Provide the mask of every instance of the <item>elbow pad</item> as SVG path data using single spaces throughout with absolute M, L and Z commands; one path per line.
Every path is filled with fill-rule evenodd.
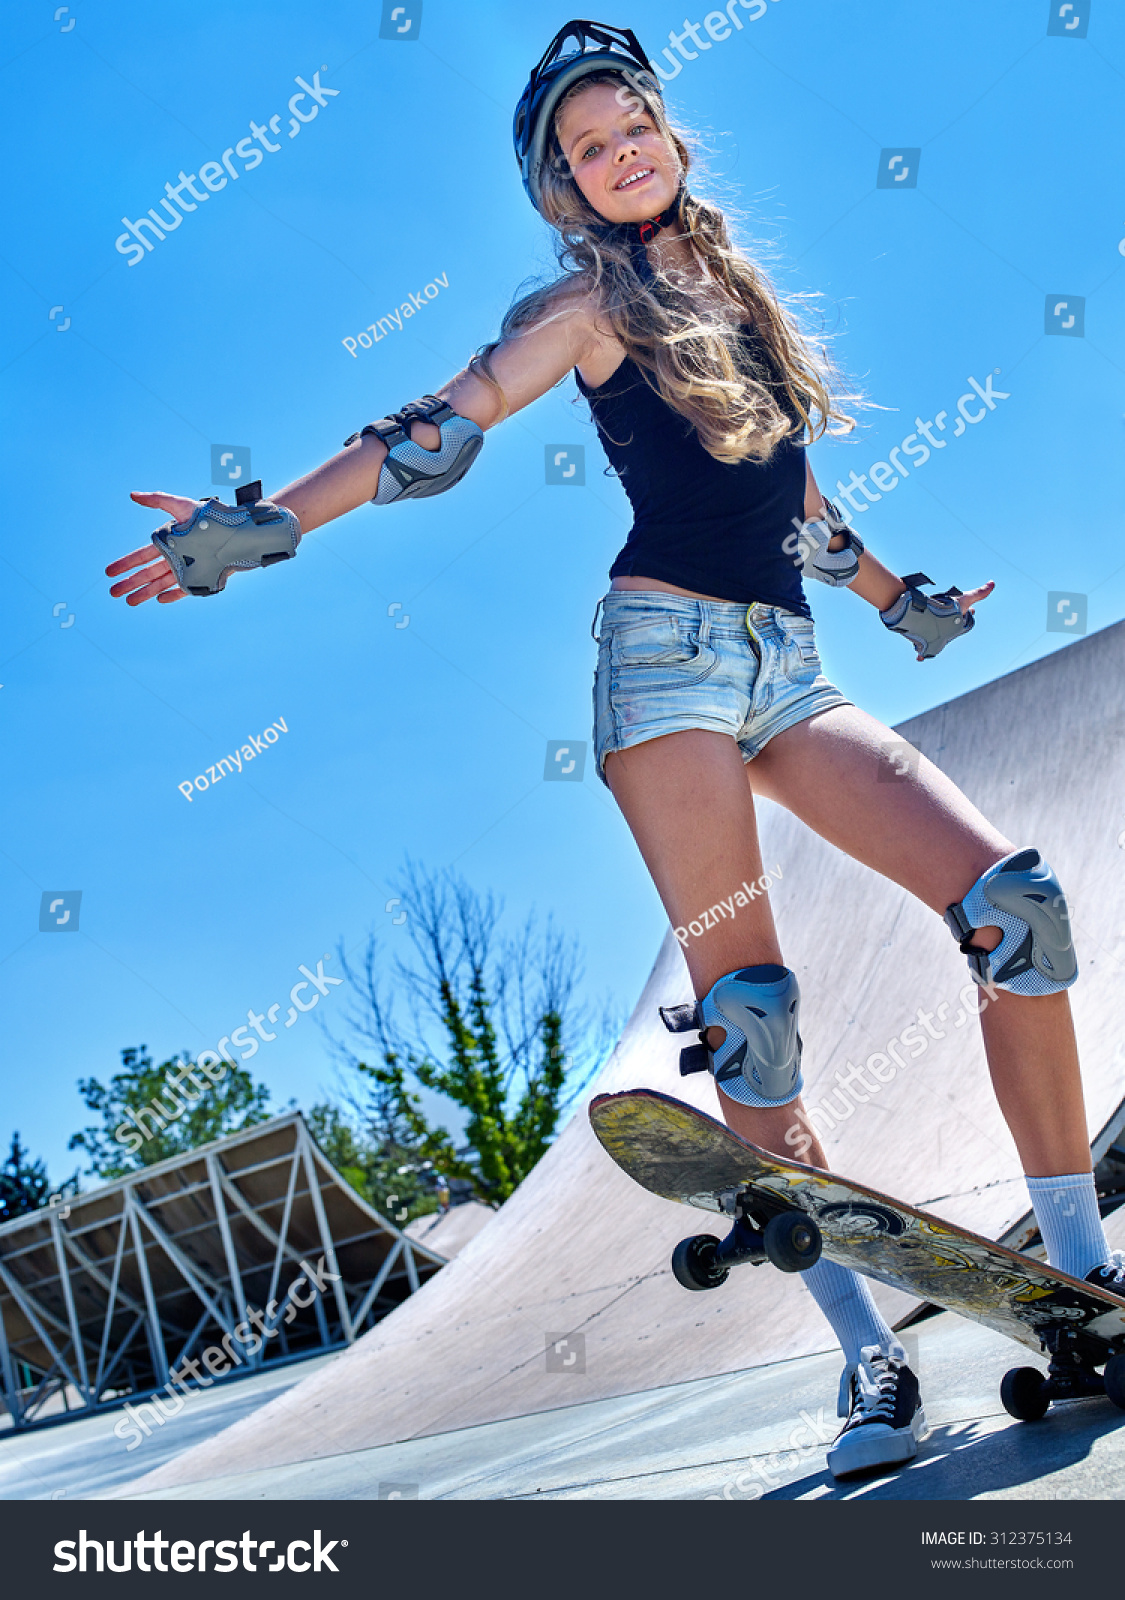
M 848 586 L 859 572 L 859 557 L 865 549 L 864 543 L 843 518 L 835 504 L 825 499 L 825 517 L 803 521 L 796 534 L 785 540 L 785 549 L 794 555 L 803 577 L 817 580 L 834 587 Z M 843 548 L 834 551 L 828 549 L 829 541 L 839 533 L 844 534 L 847 542 Z
M 387 445 L 388 453 L 380 471 L 376 494 L 370 503 L 381 506 L 406 498 L 420 498 L 439 494 L 454 486 L 467 472 L 482 448 L 484 433 L 477 424 L 456 414 L 446 402 L 433 395 L 427 395 L 406 405 L 387 422 L 369 424 L 345 440 L 345 448 L 367 434 L 375 434 Z M 408 429 L 413 420 L 431 422 L 438 426 L 441 436 L 441 447 L 432 452 L 412 442 Z
M 964 592 L 954 586 L 939 594 L 926 596 L 918 585 L 933 582 L 923 573 L 914 573 L 900 580 L 907 586 L 904 592 L 887 610 L 879 612 L 881 619 L 889 629 L 906 637 L 916 649 L 919 660 L 935 658 L 951 640 L 971 630 L 975 625 L 975 617 L 970 613 L 962 613 L 957 598 Z
M 261 499 L 261 480 L 237 488 L 235 507 L 228 507 L 214 497 L 197 508 L 185 523 L 169 521 L 152 535 L 152 541 L 172 569 L 180 587 L 190 594 L 205 597 L 222 591 L 231 572 L 267 566 L 294 556 L 301 537 L 300 522 L 290 510 Z

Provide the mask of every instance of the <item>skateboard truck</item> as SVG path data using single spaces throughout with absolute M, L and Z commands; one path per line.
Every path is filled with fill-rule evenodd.
M 759 1265 L 768 1260 L 782 1272 L 806 1271 L 820 1258 L 822 1242 L 818 1225 L 807 1212 L 779 1204 L 769 1207 L 759 1196 L 726 1192 L 719 1198 L 724 1212 L 735 1214 L 731 1231 L 722 1241 L 709 1234 L 692 1236 L 680 1242 L 672 1254 L 672 1273 L 683 1288 L 695 1291 L 716 1288 L 726 1281 L 731 1267 L 744 1264 Z
M 1079 1329 L 1060 1327 L 1044 1331 L 1041 1342 L 1050 1359 L 1047 1375 L 1032 1367 L 1015 1368 L 1006 1373 L 1001 1385 L 1001 1399 L 1006 1411 L 1020 1421 L 1035 1421 L 1043 1418 L 1052 1403 L 1104 1395 L 1120 1409 L 1125 1409 L 1125 1352 L 1112 1350 L 1107 1361 L 1104 1346 L 1092 1340 Z M 1104 1373 L 1098 1373 L 1097 1366 L 1104 1361 Z

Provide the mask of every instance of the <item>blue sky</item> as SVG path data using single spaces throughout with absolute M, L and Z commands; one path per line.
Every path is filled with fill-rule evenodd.
M 407 39 L 381 39 L 379 5 L 75 5 L 56 22 L 26 8 L 7 18 L 3 120 L 8 163 L 2 309 L 6 471 L 0 709 L 6 773 L 0 904 L 6 1138 L 12 1126 L 62 1174 L 67 1135 L 86 1120 L 74 1080 L 113 1072 L 122 1045 L 200 1051 L 288 992 L 341 939 L 354 950 L 374 928 L 390 952 L 405 935 L 383 908 L 407 854 L 505 896 L 515 919 L 535 904 L 582 940 L 592 991 L 632 1005 L 666 925 L 638 853 L 588 762 L 583 783 L 543 782 L 546 742 L 589 740 L 592 612 L 629 520 L 570 382 L 491 435 L 478 465 L 453 495 L 393 510 L 362 509 L 306 541 L 296 562 L 238 579 L 216 600 L 131 610 L 108 597 L 104 564 L 146 540 L 157 520 L 128 501 L 130 488 L 210 494 L 212 445 L 246 447 L 268 493 L 332 454 L 355 427 L 440 384 L 488 337 L 522 279 L 551 266 L 546 232 L 523 196 L 510 146 L 511 107 L 565 8 L 427 0 Z M 841 362 L 878 405 L 848 443 L 816 445 L 812 465 L 823 485 L 866 470 L 945 409 L 945 441 L 855 519 L 886 564 L 966 587 L 995 578 L 972 637 L 922 667 L 855 596 L 825 590 L 812 596 L 827 671 L 858 703 L 893 723 L 1067 644 L 1072 634 L 1047 630 L 1048 595 L 1085 596 L 1089 632 L 1125 615 L 1125 558 L 1120 557 L 1125 200 L 1111 153 L 1125 146 L 1125 13 L 1105 0 L 1081 0 L 1070 35 L 1048 36 L 1049 0 L 907 8 L 892 0 L 749 0 L 742 28 L 695 51 L 667 88 L 671 108 L 711 145 L 712 192 L 741 212 L 740 238 L 787 291 L 817 292 Z M 274 119 L 279 148 L 214 191 L 132 267 L 114 240 L 176 183 Z M 303 1016 L 248 1063 L 278 1097 L 308 1105 L 332 1085 L 332 1070 L 312 1016 Z M 646 3 L 615 13 L 659 60 L 670 35 L 707 11 Z M 253 762 L 188 802 L 178 786 L 280 720 L 286 728 Z M 38 932 L 43 891 L 82 890 L 77 932 Z M 585 446 L 586 485 L 545 485 L 545 446 Z M 369 350 L 343 344 L 414 293 L 426 304 Z M 1007 397 L 954 437 L 958 400 L 989 377 Z M 876 175 L 896 150 L 919 151 L 910 185 L 880 189 Z M 319 71 L 324 105 L 299 125 L 287 105 Z M 344 1009 L 336 989 L 319 1003 L 329 1021 Z

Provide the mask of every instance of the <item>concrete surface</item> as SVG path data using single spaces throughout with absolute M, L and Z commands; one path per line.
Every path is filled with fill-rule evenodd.
M 1019 1349 L 1001 1336 L 943 1313 L 906 1334 L 920 1374 L 932 1431 L 914 1463 L 898 1474 L 836 1486 L 825 1468 L 825 1446 L 840 1426 L 834 1415 L 840 1360 L 838 1355 L 817 1356 L 627 1396 L 591 1402 L 359 1452 L 151 1491 L 146 1499 L 366 1500 L 398 1496 L 425 1499 L 721 1500 L 858 1498 L 911 1499 L 1125 1499 L 1125 1415 L 1101 1399 L 1054 1410 L 1038 1424 L 1017 1424 L 1001 1409 L 998 1382 L 1008 1365 L 1026 1363 Z M 584 1378 L 575 1374 L 566 1381 L 580 1395 Z
M 450 1209 L 445 1215 L 430 1214 L 417 1218 L 402 1229 L 407 1236 L 449 1260 L 456 1256 L 491 1220 L 495 1213 L 492 1208 L 476 1201 L 468 1201 Z
M 91 1498 L 132 1479 L 247 1416 L 335 1358 L 325 1354 L 217 1384 L 186 1399 L 183 1410 L 156 1426 L 151 1410 L 141 1410 L 151 1434 L 128 1448 L 138 1437 L 121 1407 L 92 1415 L 74 1415 L 70 1420 L 20 1433 L 0 1433 L 0 1501 Z M 113 1432 L 120 1424 L 124 1438 Z

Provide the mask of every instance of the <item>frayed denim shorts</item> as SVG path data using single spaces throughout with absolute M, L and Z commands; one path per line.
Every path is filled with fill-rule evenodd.
M 599 648 L 594 688 L 594 741 L 598 774 L 605 782 L 605 756 L 674 732 L 700 728 L 733 736 L 746 762 L 754 758 L 775 735 L 817 713 L 850 702 L 822 673 L 812 621 L 780 607 L 697 600 L 664 592 L 612 590 L 599 603 L 602 624 L 595 635 Z

